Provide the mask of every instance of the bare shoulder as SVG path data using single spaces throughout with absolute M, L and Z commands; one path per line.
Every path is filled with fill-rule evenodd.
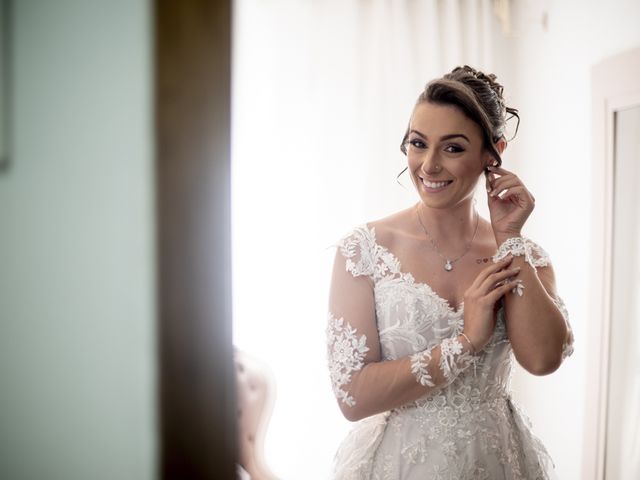
M 415 207 L 410 207 L 373 221 L 367 222 L 367 226 L 371 229 L 374 229 L 377 243 L 388 247 L 392 247 L 400 240 L 415 235 L 415 222 L 412 222 L 412 217 Z

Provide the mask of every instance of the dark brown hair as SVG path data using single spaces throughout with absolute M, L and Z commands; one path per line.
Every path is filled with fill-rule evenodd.
M 506 106 L 503 96 L 503 86 L 498 83 L 494 74 L 486 74 L 467 65 L 456 67 L 449 73 L 428 83 L 417 99 L 416 105 L 425 102 L 443 105 L 451 105 L 457 107 L 470 119 L 480 126 L 483 136 L 484 146 L 495 158 L 499 167 L 502 162 L 500 155 L 495 146 L 496 142 L 504 136 L 506 121 L 516 116 L 517 120 L 516 130 L 512 138 L 515 137 L 520 121 L 517 109 Z M 409 133 L 408 126 L 399 149 L 406 155 L 406 144 Z

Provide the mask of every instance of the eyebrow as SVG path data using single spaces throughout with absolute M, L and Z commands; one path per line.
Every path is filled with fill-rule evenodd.
M 449 134 L 442 136 L 440 140 L 443 141 L 458 137 L 460 137 L 464 138 L 467 142 L 471 143 L 469 139 L 466 135 L 459 133 L 451 133 L 453 134 Z M 417 134 L 426 139 L 428 137 L 427 136 L 416 130 L 413 129 L 409 131 Z

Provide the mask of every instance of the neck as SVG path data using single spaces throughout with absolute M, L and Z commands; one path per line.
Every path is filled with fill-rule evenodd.
M 427 207 L 421 200 L 417 205 L 417 209 L 421 219 L 430 236 L 441 246 L 449 245 L 455 249 L 456 246 L 465 245 L 470 241 L 476 229 L 478 218 L 474 207 L 473 198 L 469 198 L 453 207 L 442 209 Z M 422 226 L 418 223 L 417 227 L 422 230 Z

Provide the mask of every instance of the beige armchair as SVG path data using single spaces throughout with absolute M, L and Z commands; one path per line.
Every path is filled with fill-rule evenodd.
M 239 464 L 250 476 L 251 480 L 278 480 L 269 469 L 264 458 L 264 441 L 275 399 L 275 381 L 271 372 L 265 364 L 236 348 L 235 355 L 237 382 L 239 457 Z

